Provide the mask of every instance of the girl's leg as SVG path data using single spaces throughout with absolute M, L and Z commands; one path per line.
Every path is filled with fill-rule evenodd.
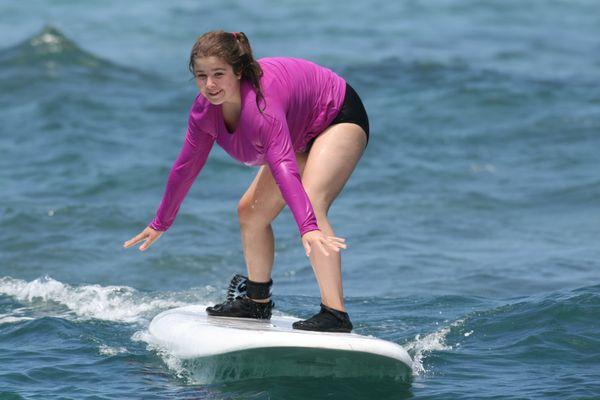
M 247 265 L 248 278 L 252 281 L 259 282 L 268 282 L 271 278 L 271 273 L 274 260 L 274 238 L 271 223 L 285 206 L 285 202 L 268 166 L 264 165 L 260 169 L 254 180 L 240 200 L 238 206 L 238 217 L 240 225 L 241 236 L 245 260 Z M 307 154 L 297 154 L 296 159 L 301 175 L 306 162 Z
M 319 227 L 326 235 L 334 235 L 333 229 L 327 217 L 327 213 L 331 205 L 343 188 L 363 153 L 366 145 L 366 134 L 357 124 L 342 123 L 331 126 L 317 137 L 308 155 L 303 153 L 296 154 L 298 166 L 302 177 L 303 185 L 312 203 Z M 256 282 L 268 282 L 271 278 L 271 274 L 274 258 L 274 240 L 271 223 L 284 207 L 285 203 L 268 167 L 263 165 L 239 203 L 238 211 L 244 254 L 248 270 L 249 279 Z M 341 271 L 341 261 L 339 253 L 333 252 L 326 256 L 318 251 L 311 251 L 311 262 L 319 285 L 323 303 L 329 307 L 344 311 Z
M 239 202 L 238 211 L 244 255 L 247 265 L 249 279 L 246 283 L 246 292 L 249 299 L 241 298 L 208 307 L 206 310 L 208 314 L 213 316 L 270 319 L 273 304 L 268 295 L 270 287 L 269 283 L 274 259 L 274 239 L 271 226 L 271 222 L 279 213 L 285 204 L 268 166 L 263 166 Z M 306 160 L 306 154 L 297 154 L 297 161 L 301 173 Z
M 331 126 L 317 137 L 308 155 L 302 177 L 303 185 L 311 201 L 319 227 L 324 234 L 334 236 L 334 232 L 327 215 L 329 208 L 346 183 L 363 153 L 367 142 L 366 135 L 361 127 L 352 123 L 339 123 Z M 331 308 L 344 311 L 340 253 L 330 251 L 328 256 L 314 248 L 311 252 L 310 260 L 319 285 L 323 304 Z

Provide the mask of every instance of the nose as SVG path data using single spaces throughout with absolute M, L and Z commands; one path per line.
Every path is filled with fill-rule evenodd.
M 209 77 L 208 76 L 206 83 L 206 87 L 210 89 L 211 89 L 215 87 L 215 83 L 214 80 L 213 80 Z

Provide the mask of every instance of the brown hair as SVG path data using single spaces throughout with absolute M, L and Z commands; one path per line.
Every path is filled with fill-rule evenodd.
M 243 79 L 247 79 L 250 82 L 256 93 L 256 101 L 258 109 L 262 112 L 260 105 L 261 99 L 264 104 L 264 97 L 260 87 L 260 78 L 263 74 L 262 70 L 258 62 L 254 59 L 249 41 L 246 35 L 242 32 L 235 32 L 231 33 L 220 30 L 221 31 L 212 31 L 205 33 L 197 39 L 191 51 L 188 67 L 191 73 L 195 76 L 194 60 L 199 57 L 217 57 L 222 59 L 227 63 L 231 65 L 235 74 L 241 74 Z

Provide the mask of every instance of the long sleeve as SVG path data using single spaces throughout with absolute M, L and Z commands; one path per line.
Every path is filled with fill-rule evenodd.
M 306 192 L 302 184 L 298 167 L 287 124 L 285 119 L 279 118 L 274 120 L 269 128 L 266 156 L 268 165 L 285 201 L 292 212 L 297 224 L 301 236 L 307 232 L 319 229 L 312 205 Z
M 181 150 L 170 172 L 162 201 L 158 209 L 155 217 L 149 227 L 159 231 L 166 231 L 172 224 L 186 195 L 195 179 L 205 164 L 215 139 L 212 135 L 196 128 L 190 115 L 186 136 Z

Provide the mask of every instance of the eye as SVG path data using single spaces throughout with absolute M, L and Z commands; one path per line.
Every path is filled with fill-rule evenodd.
M 197 79 L 201 79 L 202 80 L 206 79 L 206 75 L 204 74 L 197 74 L 196 77 Z
M 216 77 L 220 77 L 224 75 L 224 73 L 220 72 L 219 72 L 215 73 L 215 75 Z

